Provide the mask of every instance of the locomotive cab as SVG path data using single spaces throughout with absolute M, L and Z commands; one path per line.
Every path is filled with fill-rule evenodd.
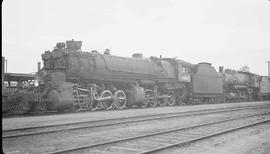
M 170 71 L 174 73 L 173 74 L 172 80 L 175 80 L 175 84 L 174 82 L 173 85 L 171 85 L 175 90 L 176 97 L 177 101 L 179 104 L 188 103 L 189 99 L 190 89 L 189 91 L 191 84 L 191 78 L 193 70 L 194 65 L 185 61 L 177 59 L 169 58 L 163 58 L 163 60 L 168 62 L 172 65 L 165 67 L 163 64 L 163 66 L 168 73 L 170 69 Z

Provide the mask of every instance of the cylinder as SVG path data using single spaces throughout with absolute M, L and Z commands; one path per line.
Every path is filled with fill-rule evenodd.
M 66 109 L 71 109 L 73 104 L 73 96 L 72 98 L 73 89 L 72 84 L 67 82 L 58 82 L 53 84 L 53 86 L 56 88 L 51 90 L 50 91 L 47 96 L 47 100 L 51 103 L 48 103 L 48 109 L 51 110 L 55 110 L 62 111 Z

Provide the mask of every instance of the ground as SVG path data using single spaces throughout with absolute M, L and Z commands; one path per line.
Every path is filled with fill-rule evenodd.
M 160 153 L 179 154 L 233 154 L 270 154 L 270 123 L 267 124 L 246 129 L 232 133 L 223 135 L 206 140 L 197 142 L 192 144 L 185 147 L 179 147 L 171 149 L 172 150 L 163 151 Z
M 270 123 L 262 125 L 227 134 L 195 143 L 185 147 L 177 147 L 160 153 L 187 154 L 196 154 L 200 153 L 205 154 L 264 154 L 270 154 Z M 2 131 L 8 129 L 12 129 L 30 126 L 46 125 L 84 121 L 91 121 L 127 117 L 129 116 L 148 115 L 160 113 L 168 113 L 192 111 L 196 110 L 211 109 L 221 107 L 233 107 L 254 104 L 254 102 L 247 103 L 216 104 L 208 105 L 184 106 L 171 107 L 153 108 L 134 110 L 111 111 L 89 112 L 78 113 L 70 114 L 68 113 L 56 115 L 49 115 L 29 117 L 2 118 Z M 47 151 L 61 145 L 76 145 L 76 142 L 80 140 L 84 141 L 93 140 L 88 136 L 90 135 L 94 136 L 107 131 L 100 128 L 95 128 L 97 129 L 85 130 L 82 132 L 79 130 L 73 132 L 74 136 L 69 132 L 58 138 L 55 134 L 46 135 L 40 136 L 17 139 L 13 144 L 20 145 L 21 147 L 28 146 L 27 140 L 37 144 L 31 144 L 30 148 L 36 148 L 40 150 L 41 139 L 44 141 L 43 148 L 48 148 Z M 165 121 L 169 124 L 157 122 L 152 122 L 149 128 L 160 128 L 169 126 L 172 127 L 177 124 L 174 119 Z M 127 129 L 130 133 L 141 130 L 146 131 L 148 127 L 142 127 L 145 125 L 141 125 L 137 127 L 134 127 L 130 124 L 122 127 Z M 181 121 L 192 122 L 196 122 L 195 118 L 189 117 L 182 118 L 177 121 L 180 124 L 185 123 Z M 116 130 L 111 136 L 123 133 L 117 126 L 110 127 L 111 131 Z M 270 100 L 265 102 L 256 102 L 256 105 L 269 104 Z M 11 149 L 9 153 L 22 153 L 16 149 Z M 208 115 L 211 120 L 211 116 L 216 117 L 216 115 Z M 52 138 L 58 141 L 54 143 Z M 118 131 L 122 133 L 115 133 Z M 6 142 L 6 144 L 12 144 L 7 142 Z M 49 148 L 45 146 L 50 146 Z

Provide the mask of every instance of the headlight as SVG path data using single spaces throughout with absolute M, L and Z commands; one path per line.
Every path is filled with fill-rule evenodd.
M 39 81 L 37 80 L 34 81 L 34 86 L 37 87 L 39 86 Z

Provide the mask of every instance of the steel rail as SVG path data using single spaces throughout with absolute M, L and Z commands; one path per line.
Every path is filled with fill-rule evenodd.
M 247 116 L 239 117 L 235 118 L 231 118 L 224 120 L 218 120 L 220 121 L 206 123 L 193 126 L 183 127 L 174 129 L 170 129 L 165 131 L 161 131 L 152 133 L 145 134 L 132 137 L 122 138 L 124 139 L 118 139 L 110 141 L 95 144 L 85 145 L 80 146 L 73 148 L 60 150 L 56 151 L 48 152 L 48 154 L 56 154 L 69 153 L 73 153 L 79 150 L 84 150 L 90 148 L 94 148 L 102 146 L 108 146 L 108 145 L 117 143 L 129 141 L 139 139 L 145 138 L 168 133 L 179 131 L 187 130 L 201 127 L 209 125 L 213 125 L 215 124 L 222 123 L 230 121 L 242 119 L 259 116 L 268 115 L 270 114 L 270 113 L 266 113 L 268 114 L 259 114 Z
M 47 111 L 44 113 L 38 113 L 32 112 L 21 115 L 7 114 L 2 114 L 2 118 L 7 118 L 28 117 L 34 117 L 38 116 L 38 117 L 42 116 L 59 115 L 73 114 L 77 114 L 90 112 L 92 111 L 87 110 L 83 110 L 78 112 L 69 110 L 70 111 L 60 112 L 60 113 L 56 111 Z M 245 102 L 227 102 L 225 103 L 215 103 L 197 104 L 180 104 L 172 106 L 158 106 L 154 108 L 172 107 L 190 106 L 203 105 L 223 104 L 231 104 L 236 103 L 240 104 Z M 137 110 L 151 109 L 152 107 L 143 108 L 137 107 L 133 107 L 129 108 L 126 108 L 124 109 L 125 111 L 130 110 Z M 108 111 L 106 110 L 97 110 L 93 112 L 103 112 L 118 111 L 122 111 L 115 108 L 113 109 Z M 253 101 L 256 102 L 261 102 L 259 101 Z M 248 105 L 251 106 L 253 105 Z
M 242 126 L 228 130 L 220 132 L 205 136 L 196 138 L 195 139 L 191 139 L 187 141 L 181 142 L 180 140 L 180 142 L 169 145 L 167 145 L 155 148 L 141 152 L 137 153 L 140 154 L 148 154 L 161 151 L 163 150 L 177 146 L 183 146 L 188 145 L 195 142 L 207 139 L 221 135 L 232 132 L 242 129 L 247 128 L 253 126 L 259 125 L 265 123 L 270 122 L 270 120 L 266 120 L 262 121 L 250 124 L 243 126 Z
M 217 109 L 199 110 L 194 111 L 178 112 L 159 114 L 146 115 L 142 116 L 126 117 L 115 119 L 107 119 L 103 120 L 87 121 L 71 123 L 52 125 L 42 126 L 30 127 L 15 129 L 6 130 L 2 130 L 2 139 L 27 136 L 33 135 L 37 135 L 51 133 L 64 131 L 82 129 L 87 128 L 91 128 L 109 126 L 131 123 L 147 121 L 165 119 L 178 117 L 195 116 L 209 114 L 217 113 L 228 112 L 247 109 L 252 109 L 269 108 L 270 106 L 264 105 L 261 106 L 248 106 L 233 108 L 221 108 Z M 29 132 L 31 129 L 45 129 L 54 128 L 57 127 L 65 127 L 63 128 L 54 129 L 50 130 Z M 86 126 L 77 126 L 75 125 L 80 125 L 78 124 L 89 124 Z M 27 131 L 27 133 L 18 133 L 18 131 Z M 68 126 L 76 126 L 74 127 L 68 128 L 70 127 Z M 144 119 L 139 119 L 139 118 L 143 118 Z M 10 133 L 7 135 L 5 134 Z M 102 124 L 97 124 L 100 123 Z

